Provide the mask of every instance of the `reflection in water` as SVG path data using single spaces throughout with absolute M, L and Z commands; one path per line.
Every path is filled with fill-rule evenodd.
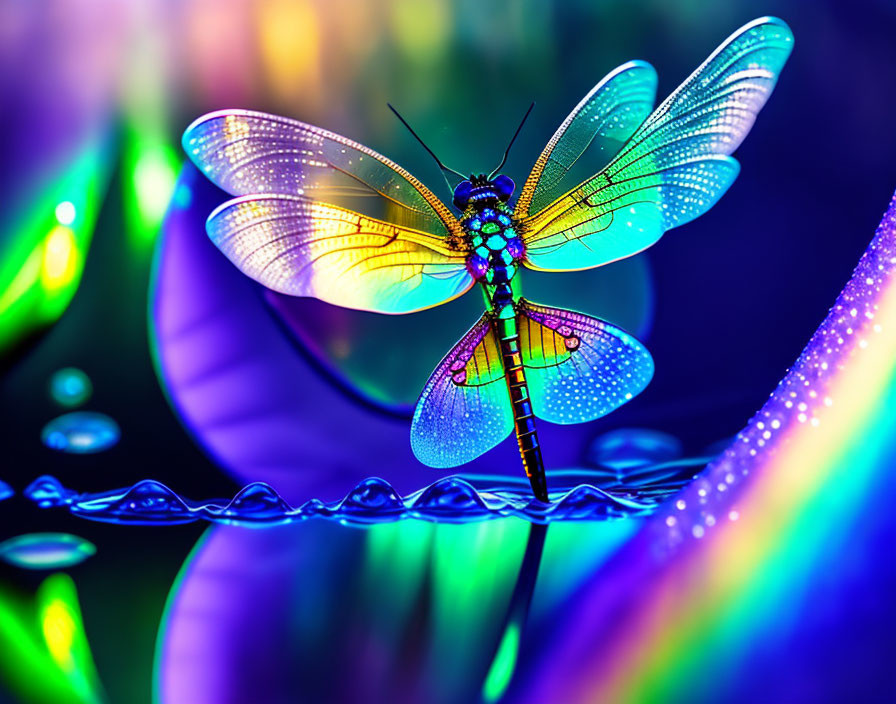
M 536 523 L 573 520 L 598 520 L 649 515 L 665 499 L 686 485 L 708 458 L 698 457 L 645 467 L 639 466 L 627 471 L 579 470 L 548 472 L 551 502 L 546 504 L 534 499 L 525 477 L 455 475 L 443 478 L 423 489 L 401 497 L 389 483 L 375 476 L 362 481 L 340 501 L 330 502 L 312 499 L 295 508 L 289 504 L 270 486 L 260 482 L 247 485 L 230 500 L 217 499 L 200 502 L 184 498 L 160 482 L 145 479 L 126 489 L 81 494 L 65 487 L 55 477 L 41 476 L 25 489 L 25 496 L 44 508 L 65 507 L 74 515 L 102 522 L 152 525 L 186 523 L 202 519 L 216 523 L 267 525 L 296 522 L 312 518 L 324 518 L 348 524 L 371 524 L 414 518 L 437 522 L 462 523 L 514 516 Z
M 120 437 L 120 430 L 116 422 L 110 417 L 101 413 L 89 411 L 79 411 L 62 415 L 48 422 L 41 433 L 42 442 L 49 448 L 75 454 L 86 454 L 99 452 L 109 449 L 117 443 Z
M 38 570 L 61 569 L 77 565 L 96 553 L 95 545 L 84 539 L 67 533 L 30 533 L 10 538 L 0 543 L 0 559 L 16 567 Z
M 275 527 L 262 531 L 215 525 L 188 559 L 170 595 L 160 634 L 155 678 L 160 704 L 219 704 L 223 702 L 364 702 L 368 704 L 451 704 L 481 701 L 487 680 L 493 693 L 512 673 L 515 646 L 522 652 L 535 644 L 555 612 L 642 524 L 641 520 L 541 525 L 505 519 L 460 525 L 414 521 L 373 525 L 360 531 L 321 521 Z M 530 566 L 538 563 L 533 534 L 543 539 L 539 581 Z M 529 620 L 525 619 L 525 601 L 532 600 Z M 264 656 L 259 658 L 258 643 L 265 643 Z
M 503 696 L 513 677 L 520 647 L 521 635 L 525 626 L 534 592 L 548 529 L 546 525 L 533 523 L 530 527 L 526 547 L 515 588 L 508 607 L 506 623 L 494 657 L 483 684 L 482 699 L 489 704 L 499 701 Z
M 82 370 L 72 367 L 67 367 L 57 371 L 50 377 L 49 390 L 51 396 L 59 405 L 71 408 L 81 405 L 89 399 L 93 390 L 92 384 L 89 378 Z

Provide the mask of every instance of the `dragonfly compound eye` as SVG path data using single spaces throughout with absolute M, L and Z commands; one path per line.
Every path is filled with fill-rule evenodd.
M 513 180 L 502 174 L 494 179 L 492 183 L 494 190 L 498 197 L 503 202 L 507 202 L 513 193 L 515 186 Z
M 472 189 L 472 183 L 468 180 L 463 180 L 455 188 L 453 201 L 455 206 L 460 210 L 466 210 Z

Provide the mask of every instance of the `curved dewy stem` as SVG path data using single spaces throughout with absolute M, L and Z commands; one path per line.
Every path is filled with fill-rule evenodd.
M 512 406 L 515 432 L 524 469 L 536 498 L 546 504 L 549 500 L 544 465 L 540 446 L 520 348 L 520 338 L 515 315 L 503 316 L 498 313 L 493 323 L 499 341 L 505 375 Z

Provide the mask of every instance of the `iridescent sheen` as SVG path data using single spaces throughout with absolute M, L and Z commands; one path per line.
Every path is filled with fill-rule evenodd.
M 209 216 L 207 227 L 210 238 L 240 270 L 274 291 L 297 296 L 312 296 L 336 305 L 384 313 L 408 313 L 443 303 L 461 295 L 472 287 L 474 280 L 467 270 L 466 253 L 452 252 L 443 238 L 380 221 L 340 208 L 294 196 L 271 195 L 239 197 L 222 205 Z
M 411 174 L 381 155 L 341 136 L 293 120 L 243 111 L 217 112 L 197 120 L 184 135 L 185 151 L 216 184 L 240 197 L 213 211 L 206 226 L 213 242 L 246 274 L 273 290 L 296 296 L 312 296 L 340 306 L 386 313 L 407 313 L 450 301 L 480 282 L 489 310 L 433 372 L 417 404 L 411 431 L 411 446 L 421 462 L 438 467 L 456 466 L 479 456 L 516 430 L 522 461 L 538 499 L 549 500 L 534 417 L 565 424 L 591 421 L 619 407 L 644 389 L 654 373 L 648 350 L 628 334 L 601 320 L 570 311 L 533 305 L 520 296 L 519 267 L 552 271 L 588 269 L 633 255 L 655 243 L 666 230 L 684 224 L 708 210 L 733 182 L 740 166 L 730 155 L 740 145 L 772 91 L 794 41 L 785 23 L 768 16 L 744 25 L 721 46 L 650 115 L 656 87 L 656 71 L 643 61 L 624 64 L 595 86 L 559 127 L 535 164 L 514 207 L 509 206 L 515 183 L 504 174 L 472 175 L 455 186 L 453 203 L 463 213 L 460 220 Z M 616 155 L 606 167 L 551 203 L 555 190 L 592 144 Z M 338 206 L 335 200 L 362 194 L 378 196 L 387 204 L 382 220 Z
M 451 467 L 466 463 L 495 446 L 513 431 L 513 417 L 504 376 L 504 371 L 490 313 L 486 313 L 438 365 L 425 386 L 415 409 L 411 429 L 411 445 L 419 461 L 433 467 Z
M 556 188 L 570 169 L 592 144 L 612 156 L 649 115 L 654 105 L 657 82 L 656 70 L 644 61 L 631 61 L 617 68 L 601 80 L 582 100 L 558 128 L 537 160 L 524 186 L 516 207 L 516 214 L 534 215 L 548 205 L 553 199 Z
M 591 421 L 611 412 L 641 392 L 651 380 L 654 370 L 653 360 L 644 346 L 627 333 L 605 321 L 574 312 L 536 305 L 523 300 L 518 318 L 523 361 L 534 411 L 537 417 L 559 424 L 572 424 Z
M 688 79 L 649 116 L 606 168 L 531 217 L 526 209 L 517 208 L 527 252 L 526 265 L 541 270 L 575 270 L 599 266 L 637 253 L 655 243 L 666 230 L 682 225 L 707 211 L 729 187 L 738 173 L 739 164 L 729 155 L 740 145 L 772 91 L 793 46 L 793 36 L 784 22 L 774 18 L 763 18 L 747 24 L 720 46 Z M 526 204 L 525 188 L 519 202 Z
M 398 207 L 395 217 L 400 224 L 440 236 L 446 233 L 456 236 L 460 235 L 459 225 L 447 207 L 418 180 L 400 166 L 369 148 L 340 135 L 292 119 L 244 110 L 214 112 L 202 116 L 187 128 L 182 139 L 184 150 L 197 166 L 219 187 L 234 195 L 275 194 L 302 196 L 310 200 L 328 201 L 341 196 L 380 194 Z

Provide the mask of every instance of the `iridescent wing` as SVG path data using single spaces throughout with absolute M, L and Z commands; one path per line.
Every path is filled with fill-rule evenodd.
M 458 466 L 474 459 L 506 438 L 513 431 L 513 416 L 498 343 L 491 322 L 491 313 L 486 313 L 467 333 L 440 363 L 426 383 L 415 410 L 411 430 L 411 442 L 414 453 L 422 463 L 439 468 Z
M 517 217 L 523 217 L 537 213 L 554 199 L 556 187 L 593 142 L 610 158 L 648 117 L 654 105 L 657 81 L 656 73 L 652 66 L 643 61 L 631 61 L 617 68 L 598 83 L 573 110 L 556 131 L 537 160 L 522 189 L 516 207 Z
M 591 268 L 633 255 L 655 243 L 666 230 L 683 224 L 707 211 L 733 182 L 740 166 L 730 155 L 743 140 L 772 91 L 794 43 L 788 26 L 776 18 L 762 18 L 747 24 L 720 46 L 684 83 L 651 114 L 611 162 L 603 170 L 533 216 L 517 211 L 526 248 L 526 263 L 530 268 L 555 271 Z
M 522 356 L 534 413 L 538 417 L 553 423 L 574 424 L 594 420 L 618 408 L 643 390 L 653 377 L 654 365 L 648 350 L 629 334 L 607 322 L 575 312 L 541 306 L 522 300 L 517 318 Z
M 224 203 L 209 216 L 207 230 L 212 241 L 242 272 L 270 289 L 293 296 L 311 296 L 339 306 L 382 313 L 407 313 L 427 308 L 460 296 L 475 283 L 466 268 L 465 255 L 450 248 L 445 238 L 376 220 L 345 209 L 297 197 L 276 194 L 241 197 Z
M 191 159 L 212 182 L 233 195 L 272 194 L 299 196 L 318 201 L 330 202 L 338 197 L 364 194 L 383 196 L 391 205 L 389 218 L 397 224 L 439 236 L 460 237 L 461 229 L 454 215 L 430 190 L 403 168 L 376 152 L 348 138 L 295 120 L 252 111 L 227 110 L 206 114 L 189 126 L 183 136 L 183 147 Z

